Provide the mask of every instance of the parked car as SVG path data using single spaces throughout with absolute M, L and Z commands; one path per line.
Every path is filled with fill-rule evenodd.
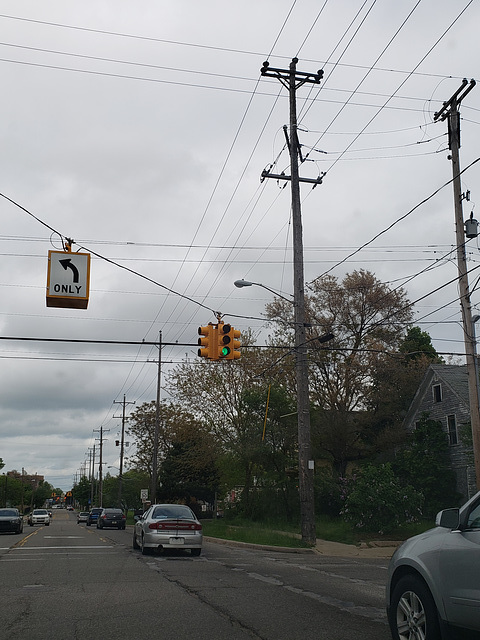
M 90 512 L 79 512 L 77 515 L 77 524 L 79 524 L 82 522 L 83 522 L 87 523 L 89 518 Z
M 190 549 L 192 556 L 199 556 L 201 552 L 203 539 L 202 526 L 191 509 L 185 505 L 171 504 L 154 504 L 141 516 L 135 516 L 135 521 L 133 539 L 133 548 L 142 550 L 142 554 L 147 554 L 150 550 L 179 549 Z
M 114 527 L 120 529 L 126 529 L 126 517 L 121 509 L 111 508 L 104 508 L 100 514 L 97 520 L 97 528 L 101 529 L 107 527 Z
M 11 532 L 19 534 L 23 532 L 23 518 L 18 509 L 14 508 L 2 508 L 0 511 L 0 532 Z
M 87 520 L 86 525 L 89 526 L 93 524 L 96 524 L 98 518 L 103 509 L 104 508 L 92 508 L 89 513 L 89 516 Z
M 50 517 L 47 509 L 34 509 L 28 516 L 28 525 L 33 526 L 36 524 L 43 524 L 48 527 L 50 523 Z
M 398 548 L 389 563 L 387 589 L 387 613 L 393 639 L 421 638 L 425 640 L 437 640 L 454 637 L 456 633 L 470 633 L 469 637 L 479 637 L 480 631 L 480 491 L 461 508 L 447 509 L 437 515 L 435 528 L 409 539 Z

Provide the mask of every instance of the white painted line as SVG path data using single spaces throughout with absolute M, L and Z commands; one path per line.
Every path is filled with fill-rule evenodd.
M 86 546 L 81 545 L 83 546 L 67 546 L 31 547 L 25 547 L 25 546 L 12 549 L 12 551 L 24 551 L 39 550 L 46 551 L 56 549 L 78 549 L 76 550 L 83 549 L 110 549 L 115 547 L 112 545 Z

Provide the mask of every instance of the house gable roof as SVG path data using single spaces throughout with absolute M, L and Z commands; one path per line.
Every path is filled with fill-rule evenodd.
M 452 365 L 432 364 L 428 368 L 422 381 L 416 393 L 405 418 L 404 424 L 408 428 L 418 413 L 420 407 L 427 393 L 431 394 L 431 386 L 438 382 L 449 388 L 452 393 L 456 396 L 460 404 L 462 404 L 469 411 L 468 375 L 466 365 Z

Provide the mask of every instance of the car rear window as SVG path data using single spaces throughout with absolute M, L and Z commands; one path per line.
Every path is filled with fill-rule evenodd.
M 182 505 L 170 505 L 166 506 L 155 508 L 152 518 L 156 519 L 171 518 L 194 519 L 194 515 L 189 508 Z
M 18 514 L 18 512 L 16 510 L 12 509 L 0 509 L 0 516 L 17 516 Z

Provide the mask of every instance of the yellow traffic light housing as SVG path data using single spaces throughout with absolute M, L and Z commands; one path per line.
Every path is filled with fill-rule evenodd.
M 240 331 L 235 329 L 230 324 L 219 323 L 218 326 L 217 338 L 218 346 L 218 359 L 223 359 L 230 360 L 239 359 L 241 355 L 238 349 L 240 347 L 241 343 L 239 339 L 241 335 Z
M 199 349 L 198 350 L 198 356 L 212 360 L 218 359 L 218 356 L 216 340 L 217 325 L 210 323 L 206 326 L 198 328 L 198 333 L 201 336 L 198 340 Z

